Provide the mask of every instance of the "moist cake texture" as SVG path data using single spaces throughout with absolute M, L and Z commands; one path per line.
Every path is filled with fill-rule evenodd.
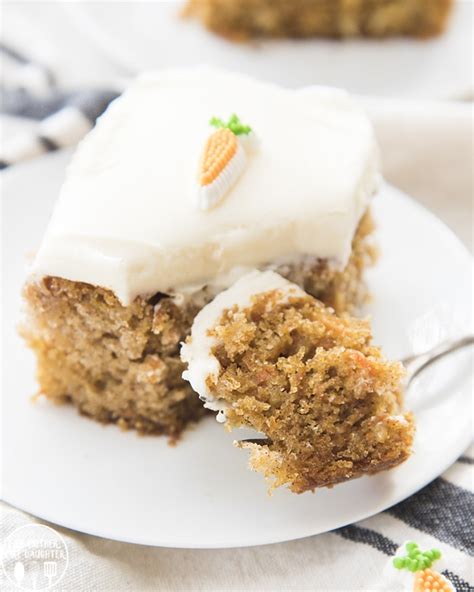
M 413 435 L 412 415 L 403 411 L 402 380 L 404 373 L 401 363 L 386 360 L 379 349 L 371 344 L 371 332 L 369 322 L 345 316 L 338 318 L 330 308 L 272 272 L 256 272 L 242 278 L 233 286 L 219 295 L 199 313 L 195 320 L 190 338 L 182 350 L 182 357 L 188 365 L 186 376 L 209 408 L 219 411 L 228 428 L 249 427 L 263 434 L 262 439 L 240 442 L 239 446 L 250 450 L 250 467 L 265 474 L 275 488 L 286 483 L 295 494 L 335 484 L 366 474 L 372 474 L 397 466 L 409 456 Z
M 421 37 L 429 37 L 440 34 L 446 26 L 452 5 L 454 0 L 245 0 L 188 0 L 184 14 L 198 17 L 207 28 L 228 38 L 241 39 L 263 36 L 286 37 L 351 37 L 355 36 L 382 37 L 401 35 Z
M 202 417 L 206 411 L 187 381 L 181 377 L 185 367 L 180 358 L 180 345 L 187 337 L 196 314 L 217 293 L 211 288 L 204 288 L 191 295 L 168 295 L 158 293 L 149 298 L 139 297 L 125 307 L 110 290 L 59 278 L 47 277 L 37 281 L 29 282 L 25 287 L 26 316 L 22 328 L 23 335 L 36 355 L 39 392 L 56 403 L 72 402 L 83 414 L 102 422 L 114 422 L 125 428 L 134 428 L 143 433 L 167 434 L 172 438 L 177 437 L 186 425 Z M 323 261 L 315 261 L 313 265 L 284 265 L 278 270 L 341 312 L 357 308 L 365 299 L 366 291 L 362 276 L 364 268 L 373 261 L 373 247 L 370 235 L 372 227 L 370 215 L 366 213 L 353 240 L 352 254 L 345 269 L 339 272 Z
M 71 401 L 86 415 L 146 432 L 165 433 L 175 438 L 189 421 L 199 419 L 204 412 L 188 383 L 181 378 L 180 343 L 186 339 L 198 310 L 251 269 L 274 269 L 342 314 L 357 307 L 365 298 L 363 270 L 373 259 L 369 205 L 379 185 L 378 155 L 373 130 L 366 116 L 344 91 L 315 87 L 293 91 L 216 68 L 194 68 L 141 75 L 109 108 L 81 144 L 73 158 L 48 227 L 25 287 L 26 312 L 22 332 L 37 356 L 40 393 L 55 401 Z
M 104 423 L 113 422 L 124 428 L 134 428 L 143 433 L 166 434 L 172 439 L 178 437 L 185 425 L 202 417 L 204 410 L 188 385 L 181 378 L 183 366 L 179 358 L 180 341 L 187 335 L 193 317 L 199 309 L 199 301 L 176 304 L 169 296 L 158 294 L 149 300 L 138 298 L 130 305 L 124 307 L 111 291 L 89 285 L 60 278 L 47 277 L 37 282 L 29 282 L 23 292 L 27 305 L 27 315 L 20 330 L 37 357 L 37 376 L 40 393 L 56 403 L 72 402 L 81 413 Z

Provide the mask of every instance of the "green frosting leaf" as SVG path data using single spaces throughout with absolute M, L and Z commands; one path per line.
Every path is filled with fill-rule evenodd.
M 435 548 L 424 552 L 420 550 L 418 544 L 410 540 L 405 546 L 406 554 L 397 556 L 393 560 L 393 566 L 397 569 L 406 569 L 411 572 L 415 572 L 426 569 L 431 567 L 435 561 L 441 558 L 441 552 Z
M 212 117 L 210 121 L 210 125 L 217 128 L 226 128 L 233 132 L 236 135 L 248 135 L 252 131 L 251 127 L 242 123 L 237 115 L 234 112 L 230 117 L 226 124 L 222 119 L 216 117 Z

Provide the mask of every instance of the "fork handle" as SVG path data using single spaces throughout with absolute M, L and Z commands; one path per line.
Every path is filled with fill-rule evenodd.
M 446 341 L 423 353 L 410 356 L 402 360 L 402 361 L 407 371 L 407 385 L 423 370 L 434 362 L 451 353 L 467 346 L 474 344 L 474 335 L 469 335 L 462 338 Z

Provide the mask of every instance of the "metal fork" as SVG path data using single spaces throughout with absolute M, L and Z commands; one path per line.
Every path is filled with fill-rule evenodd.
M 423 370 L 435 362 L 451 353 L 468 346 L 474 344 L 474 335 L 470 335 L 459 339 L 453 339 L 445 341 L 425 352 L 409 356 L 401 360 L 407 372 L 405 380 L 406 387 L 408 387 L 416 376 Z

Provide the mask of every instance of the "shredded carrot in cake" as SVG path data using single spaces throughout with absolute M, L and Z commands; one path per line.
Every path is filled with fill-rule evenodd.
M 218 177 L 234 156 L 237 150 L 237 139 L 233 132 L 226 128 L 221 128 L 214 132 L 207 141 L 201 163 L 199 181 L 201 186 L 209 185 Z

